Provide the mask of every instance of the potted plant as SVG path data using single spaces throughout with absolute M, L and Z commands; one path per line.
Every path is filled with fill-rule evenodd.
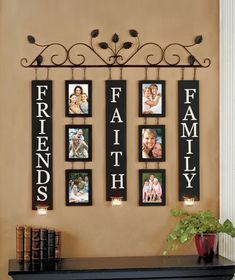
M 217 218 L 213 216 L 212 212 L 210 210 L 200 211 L 196 213 L 190 213 L 186 211 L 179 209 L 172 209 L 171 212 L 172 215 L 179 218 L 179 220 L 173 229 L 167 237 L 167 248 L 163 254 L 167 254 L 171 250 L 177 249 L 178 245 L 190 242 L 194 237 L 199 256 L 204 257 L 212 257 L 216 252 L 218 237 L 218 233 L 225 233 L 231 236 L 231 237 L 235 237 L 235 229 L 231 221 L 227 219 L 222 225 Z

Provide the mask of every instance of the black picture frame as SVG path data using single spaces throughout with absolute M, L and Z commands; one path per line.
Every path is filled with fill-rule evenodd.
M 65 157 L 66 161 L 80 161 L 78 162 L 92 161 L 92 126 L 90 125 L 66 125 L 65 128 Z M 80 141 L 83 141 L 82 145 L 83 146 L 79 148 Z M 81 150 L 76 151 L 76 147 Z M 74 148 L 70 145 L 75 145 L 75 148 Z M 75 138 L 77 137 L 78 139 Z
M 143 80 L 139 81 L 139 117 L 154 117 L 156 118 L 161 117 L 165 117 L 166 105 L 166 99 L 165 88 L 166 82 L 163 80 Z M 155 105 L 153 104 L 151 105 L 144 102 L 144 101 L 148 102 L 148 98 L 150 103 L 156 103 Z M 146 87 L 146 94 L 150 96 L 144 98 L 145 89 Z M 157 93 L 153 92 L 156 87 L 158 88 Z M 154 98 L 152 98 L 152 95 L 154 95 Z
M 139 205 L 142 206 L 165 206 L 166 204 L 166 173 L 165 169 L 143 169 L 139 170 Z
M 92 205 L 92 170 L 90 169 L 69 169 L 65 170 L 65 188 L 66 206 L 88 206 Z
M 66 116 L 69 117 L 92 117 L 92 81 L 90 80 L 69 80 L 65 81 L 65 95 L 66 97 L 65 104 L 66 110 L 65 108 Z M 76 101 L 72 100 L 72 95 L 75 95 L 76 88 L 80 89 L 84 94 L 77 94 L 77 100 L 78 98 L 80 99 Z M 73 104 L 69 103 L 73 101 Z
M 139 145 L 139 161 L 142 162 L 161 162 L 165 161 L 166 156 L 165 155 L 165 125 L 139 125 L 138 129 Z M 146 138 L 143 133 L 148 133 L 153 136 L 149 136 L 150 140 L 149 141 L 149 147 L 147 147 L 147 151 L 143 148 L 145 143 L 143 142 L 149 140 L 144 140 L 144 136 Z M 155 144 L 150 142 L 152 141 L 153 143 L 154 139 L 154 136 L 155 138 Z M 154 144 L 153 148 L 150 147 Z

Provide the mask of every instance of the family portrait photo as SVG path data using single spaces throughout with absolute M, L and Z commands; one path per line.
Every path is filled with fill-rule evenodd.
M 79 170 L 73 169 L 68 169 L 70 170 L 66 170 L 66 187 L 65 185 L 66 193 L 66 205 L 69 206 L 73 206 L 92 205 L 92 174 L 90 169 L 83 169 Z
M 66 150 L 66 161 L 91 161 L 92 159 L 92 129 L 91 125 L 66 125 L 65 130 L 65 134 L 66 140 L 65 138 L 66 147 L 65 152 Z
M 142 117 L 164 117 L 165 115 L 165 81 L 150 80 L 147 80 L 143 81 L 139 81 L 139 116 Z
M 65 81 L 66 99 L 66 116 L 71 117 L 91 117 L 92 115 L 92 81 L 88 80 L 84 80 L 82 81 Z
M 139 170 L 139 205 L 144 206 L 152 206 L 165 205 L 165 170 L 161 169 L 142 169 L 144 170 Z
M 155 161 L 165 161 L 165 126 L 163 125 L 140 125 L 139 128 L 139 161 L 146 161 L 146 162 L 150 161 L 154 162 Z

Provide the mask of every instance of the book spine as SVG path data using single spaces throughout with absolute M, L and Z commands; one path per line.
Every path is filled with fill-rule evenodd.
M 57 231 L 55 233 L 55 258 L 56 260 L 60 260 L 61 258 L 61 232 Z
M 49 260 L 54 260 L 55 258 L 55 231 L 53 230 L 48 230 L 48 260 L 51 261 Z
M 33 228 L 32 231 L 32 261 L 39 261 L 40 259 L 40 229 L 38 228 Z
M 16 260 L 20 262 L 23 262 L 24 260 L 24 227 L 20 225 L 19 224 L 16 228 Z
M 48 258 L 48 232 L 46 228 L 41 228 L 40 231 L 40 260 L 42 261 L 46 261 Z
M 24 261 L 26 262 L 30 262 L 31 260 L 31 227 L 29 226 L 25 226 L 24 229 Z

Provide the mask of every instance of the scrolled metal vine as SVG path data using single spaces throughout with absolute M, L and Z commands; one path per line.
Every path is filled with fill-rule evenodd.
M 141 44 L 139 36 L 137 31 L 133 29 L 129 30 L 130 40 L 122 43 L 121 44 L 119 36 L 116 32 L 111 39 L 111 43 L 103 42 L 105 41 L 95 43 L 99 35 L 99 30 L 95 29 L 90 34 L 90 40 L 89 44 L 80 42 L 75 43 L 68 48 L 60 43 L 40 44 L 36 43 L 36 39 L 30 34 L 27 38 L 29 43 L 41 48 L 41 50 L 37 56 L 29 63 L 27 58 L 22 58 L 20 62 L 23 67 L 48 67 L 46 68 L 55 67 L 201 67 L 205 68 L 210 66 L 211 62 L 210 58 L 205 58 L 201 63 L 193 54 L 191 50 L 195 45 L 201 44 L 203 39 L 201 35 L 195 37 L 193 44 L 188 45 L 184 45 L 180 43 L 172 43 L 162 48 L 159 44 L 153 42 L 149 42 Z M 148 46 L 155 48 L 155 53 L 147 53 L 145 56 L 145 64 L 130 64 L 133 58 L 137 56 L 139 52 Z M 79 52 L 75 49 L 82 47 L 88 50 L 100 60 L 100 64 L 86 64 L 86 56 L 81 52 Z M 57 47 L 61 48 L 64 54 L 62 57 L 57 53 L 53 54 L 48 57 L 46 57 L 46 51 L 50 50 L 54 47 Z M 183 58 L 175 52 L 178 47 L 185 52 Z M 187 60 L 187 64 L 181 64 L 182 60 Z M 49 64 L 43 63 L 45 60 L 45 56 L 47 62 L 49 59 Z M 170 61 L 170 57 L 173 57 L 174 62 Z M 75 57 L 72 55 L 74 50 L 76 53 Z M 75 63 L 75 59 L 79 59 L 79 61 Z M 171 48 L 174 52 L 171 53 Z

